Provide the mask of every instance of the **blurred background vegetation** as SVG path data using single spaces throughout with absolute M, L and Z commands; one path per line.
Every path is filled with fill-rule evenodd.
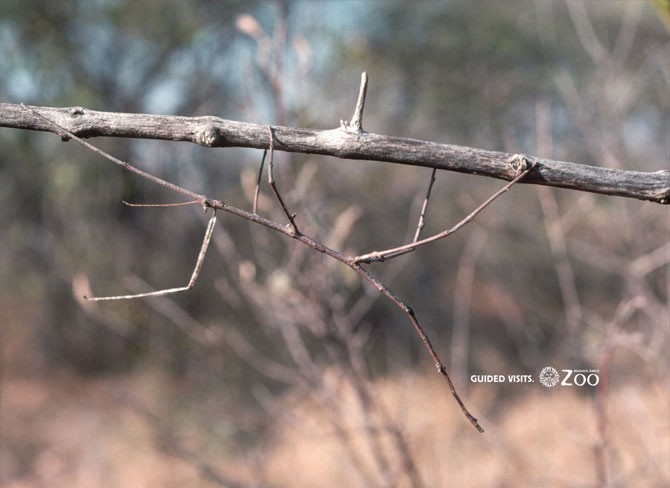
M 0 484 L 7 486 L 415 486 L 665 486 L 670 480 L 668 372 L 670 225 L 667 208 L 652 203 L 518 185 L 469 226 L 447 240 L 372 269 L 415 309 L 450 368 L 466 402 L 488 431 L 480 437 L 461 415 L 404 316 L 341 266 L 251 224 L 223 214 L 198 284 L 190 292 L 170 297 L 96 305 L 80 300 L 89 286 L 99 296 L 185 285 L 195 261 L 206 219 L 198 208 L 129 208 L 120 202 L 172 202 L 176 197 L 51 134 L 5 129 L 0 131 L 1 254 Z M 0 2 L 0 101 L 48 106 L 83 106 L 94 110 L 216 116 L 257 123 L 332 129 L 352 114 L 362 70 L 371 76 L 364 125 L 369 131 L 639 171 L 668 170 L 670 146 L 670 36 L 651 2 L 341 1 L 4 1 Z M 430 174 L 426 169 L 312 156 L 277 154 L 279 184 L 304 229 L 339 249 L 360 252 L 400 245 L 413 232 Z M 209 149 L 169 142 L 95 138 L 97 146 L 179 185 L 249 209 L 261 152 L 241 149 Z M 450 227 L 501 186 L 501 182 L 474 176 L 440 173 L 428 208 L 426 235 Z M 545 390 L 538 384 L 473 384 L 470 374 L 533 374 L 550 364 L 557 368 L 600 370 L 600 387 Z M 283 220 L 266 190 L 259 212 Z

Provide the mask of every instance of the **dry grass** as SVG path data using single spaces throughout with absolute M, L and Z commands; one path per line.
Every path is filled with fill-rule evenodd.
M 289 392 L 276 399 L 273 412 L 265 414 L 264 421 L 272 417 L 271 428 L 259 442 L 242 444 L 232 437 L 212 436 L 212 432 L 227 421 L 244 431 L 249 409 L 229 394 L 206 390 L 207 400 L 196 409 L 182 400 L 192 394 L 193 386 L 157 370 L 146 369 L 130 375 L 88 379 L 65 371 L 50 371 L 36 366 L 28 324 L 34 319 L 25 307 L 13 314 L 6 301 L 3 335 L 0 347 L 4 364 L 0 381 L 0 485 L 4 488 L 43 487 L 215 487 L 203 474 L 196 462 L 204 461 L 238 480 L 252 482 L 263 476 L 262 486 L 285 487 L 370 486 L 369 479 L 380 480 L 372 459 L 361 409 L 348 383 L 333 370 L 324 371 L 324 380 L 337 394 L 337 422 L 352 444 L 345 450 L 332 422 L 332 413 L 311 401 L 319 396 Z M 370 390 L 392 424 L 401 429 L 426 486 L 487 487 L 592 487 L 599 486 L 596 468 L 596 453 L 601 444 L 593 391 L 561 386 L 548 390 L 537 384 L 485 384 L 472 387 L 464 399 L 487 431 L 482 435 L 477 433 L 459 412 L 440 377 L 435 374 L 409 374 L 377 381 Z M 662 372 L 634 355 L 618 355 L 617 364 L 626 371 L 626 379 L 612 383 L 607 405 L 607 443 L 604 450 L 609 486 L 670 487 L 670 393 Z M 157 415 L 160 424 L 130 407 L 126 399 L 131 397 Z M 385 431 L 381 431 L 382 445 L 392 462 L 399 458 Z M 353 466 L 358 460 L 370 477 L 367 482 Z M 400 477 L 396 486 L 408 486 L 407 479 Z M 183 451 L 194 455 L 184 460 Z M 390 469 L 400 471 L 394 461 Z
M 597 486 L 594 452 L 599 443 L 592 398 L 569 388 L 547 390 L 536 384 L 522 398 L 506 406 L 493 418 L 482 418 L 488 432 L 480 436 L 462 418 L 438 378 L 430 376 L 385 382 L 378 385 L 379 400 L 387 405 L 394 419 L 409 436 L 412 450 L 427 486 Z M 657 388 L 628 386 L 617 390 L 610 398 L 610 414 L 609 476 L 621 486 L 665 486 L 670 479 L 670 436 L 668 412 L 669 402 L 668 393 Z M 327 423 L 312 405 L 293 405 L 294 412 L 305 424 L 300 428 L 291 427 L 279 429 L 271 460 L 270 469 L 278 486 L 326 486 L 323 480 L 332 480 L 327 486 L 364 486 L 346 463 L 346 457 Z M 469 404 L 479 406 L 494 399 L 486 390 L 493 387 L 484 385 L 471 394 Z M 353 411 L 346 417 L 349 431 L 363 443 L 362 427 L 356 423 L 360 417 Z M 524 385 L 508 386 L 522 393 Z M 342 401 L 347 403 L 348 395 L 342 394 Z
M 572 487 L 598 486 L 594 455 L 599 439 L 591 395 L 579 395 L 575 388 L 547 390 L 538 385 L 507 385 L 518 390 L 520 399 L 496 409 L 491 385 L 481 385 L 469 395 L 469 402 L 480 413 L 486 409 L 498 411 L 492 418 L 480 417 L 488 432 L 481 436 L 460 416 L 440 379 L 432 376 L 409 376 L 376 384 L 377 400 L 408 436 L 410 449 L 427 486 L 539 486 Z M 3 378 L 2 387 L 0 480 L 5 487 L 175 487 L 208 486 L 193 462 L 179 459 L 160 448 L 154 427 L 118 401 L 118 391 L 138 391 L 153 411 L 167 411 L 164 403 L 176 385 L 158 373 L 104 380 L 87 380 L 61 374 L 47 379 Z M 280 417 L 264 450 L 262 470 L 272 486 L 366 486 L 340 442 L 323 410 L 289 393 L 279 404 L 288 415 Z M 670 481 L 670 433 L 668 413 L 668 392 L 651 385 L 624 385 L 613 391 L 609 399 L 607 466 L 611 486 L 667 486 Z M 351 438 L 355 456 L 375 475 L 358 406 L 353 401 L 353 395 L 344 388 L 340 391 L 342 427 Z M 218 457 L 207 456 L 212 464 L 250 482 L 254 474 L 244 466 L 245 453 L 225 455 L 220 451 Z M 197 437 L 206 433 L 193 432 L 186 441 L 195 453 L 207 443 Z M 391 443 L 383 443 L 392 459 Z M 408 486 L 405 479 L 397 486 Z

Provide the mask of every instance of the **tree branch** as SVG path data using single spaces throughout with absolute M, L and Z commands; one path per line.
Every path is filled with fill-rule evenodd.
M 269 149 L 268 126 L 227 120 L 212 116 L 192 117 L 102 112 L 76 107 L 66 108 L 32 107 L 28 110 L 20 104 L 0 103 L 0 127 L 56 132 L 53 127 L 34 112 L 41 114 L 79 137 L 86 138 L 104 136 L 155 139 L 192 142 L 207 147 L 243 147 Z M 514 154 L 364 132 L 356 133 L 341 128 L 325 130 L 272 126 L 274 149 L 288 152 L 327 155 L 348 159 L 382 161 L 486 176 L 511 181 L 519 174 L 509 161 Z M 538 164 L 536 169 L 524 179 L 523 183 L 538 184 L 601 194 L 634 198 L 664 204 L 670 204 L 670 171 L 642 172 L 613 169 L 525 156 Z

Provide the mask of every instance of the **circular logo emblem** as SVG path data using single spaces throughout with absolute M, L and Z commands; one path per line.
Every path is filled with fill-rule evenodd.
M 558 383 L 560 379 L 558 371 L 554 368 L 549 366 L 548 367 L 544 367 L 541 371 L 539 375 L 539 380 L 542 385 L 548 388 L 555 387 Z

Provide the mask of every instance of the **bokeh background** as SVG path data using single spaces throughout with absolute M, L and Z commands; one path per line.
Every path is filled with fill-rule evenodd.
M 670 482 L 670 402 L 668 366 L 670 223 L 667 207 L 647 202 L 519 185 L 452 238 L 371 268 L 415 310 L 447 364 L 465 402 L 487 431 L 479 435 L 461 414 L 405 316 L 343 266 L 271 232 L 223 214 L 195 289 L 169 297 L 95 304 L 81 300 L 83 293 L 118 294 L 185 285 L 192 271 L 207 218 L 198 207 L 134 208 L 120 202 L 173 202 L 179 198 L 52 134 L 1 128 L 0 177 L 0 485 L 9 487 L 494 486 L 668 486 Z M 218 116 L 233 120 L 329 129 L 352 116 L 362 70 L 371 76 L 364 121 L 368 131 L 638 171 L 659 171 L 670 166 L 670 35 L 653 3 L 645 1 L 219 1 L 30 1 L 0 1 L 0 102 L 79 107 L 108 111 Z M 397 245 L 412 237 L 430 176 L 427 169 L 304 155 L 276 154 L 278 184 L 304 231 L 341 250 L 358 253 Z M 180 143 L 100 138 L 90 141 L 117 157 L 178 184 L 247 209 L 251 208 L 261 151 L 206 148 Z M 498 180 L 439 172 L 426 217 L 425 236 L 452 226 L 504 184 Z M 543 388 L 536 377 L 543 367 L 598 371 L 599 386 Z M 472 374 L 533 375 L 534 383 L 474 383 Z M 284 221 L 267 187 L 263 186 L 258 212 Z

